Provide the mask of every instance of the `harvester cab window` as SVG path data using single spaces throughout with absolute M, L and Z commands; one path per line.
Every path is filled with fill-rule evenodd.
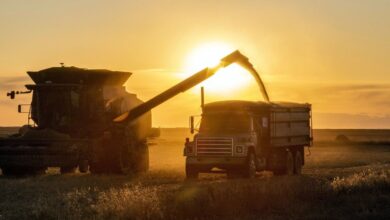
M 52 86 L 54 87 L 46 87 L 36 88 L 34 92 L 33 99 L 32 103 L 33 107 L 32 115 L 34 120 L 38 125 L 39 127 L 46 128 L 51 128 L 61 130 L 66 129 L 70 126 L 77 120 L 80 106 L 80 95 L 78 91 L 73 88 L 61 87 Z

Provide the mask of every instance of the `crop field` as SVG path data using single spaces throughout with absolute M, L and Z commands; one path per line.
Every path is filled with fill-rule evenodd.
M 184 180 L 184 168 L 183 145 L 185 137 L 189 136 L 188 129 L 162 129 L 161 137 L 151 140 L 150 151 L 151 171 L 138 177 L 133 176 L 77 174 L 60 175 L 58 169 L 49 169 L 46 175 L 33 177 L 15 178 L 0 177 L 0 219 L 209 219 L 374 219 L 390 219 L 390 130 L 315 130 L 315 145 L 305 152 L 306 160 L 302 176 L 274 176 L 269 172 L 258 173 L 257 178 L 249 180 L 243 179 L 228 179 L 222 174 L 202 174 L 199 181 L 189 182 Z M 0 135 L 8 134 L 12 128 L 0 129 Z

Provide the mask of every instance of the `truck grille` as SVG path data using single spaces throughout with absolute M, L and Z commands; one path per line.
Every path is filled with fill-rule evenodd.
M 196 155 L 199 156 L 232 156 L 233 140 L 232 138 L 197 138 L 196 141 Z

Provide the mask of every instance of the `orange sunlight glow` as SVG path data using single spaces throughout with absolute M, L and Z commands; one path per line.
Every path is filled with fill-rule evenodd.
M 207 91 L 218 93 L 226 94 L 230 92 L 241 88 L 247 85 L 252 80 L 250 75 L 245 69 L 235 63 L 229 66 L 220 70 L 213 76 L 196 87 L 194 91 L 198 92 L 198 88 L 201 86 L 205 87 Z M 217 65 L 222 57 L 223 57 L 236 50 L 229 45 L 217 42 L 200 45 L 189 56 L 186 63 L 186 73 L 182 76 L 187 77 L 207 67 L 213 67 Z

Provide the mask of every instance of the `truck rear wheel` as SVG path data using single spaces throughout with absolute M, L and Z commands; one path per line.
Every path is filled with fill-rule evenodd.
M 292 151 L 279 151 L 281 152 L 276 152 L 271 156 L 270 167 L 271 165 L 270 169 L 273 171 L 274 175 L 292 175 L 294 172 L 294 158 L 292 153 L 290 152 Z
M 302 153 L 301 151 L 296 151 L 294 161 L 294 174 L 299 175 L 301 175 L 302 171 L 303 162 Z
M 286 155 L 286 161 L 285 166 L 286 164 L 285 170 L 286 168 L 285 174 L 288 175 L 293 175 L 294 173 L 294 158 L 292 153 L 290 152 L 292 151 L 288 151 Z

